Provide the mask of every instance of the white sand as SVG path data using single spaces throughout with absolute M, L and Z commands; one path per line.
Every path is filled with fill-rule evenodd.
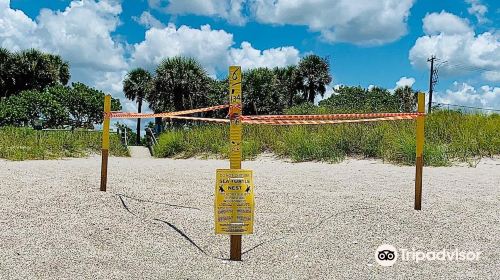
M 129 151 L 132 158 L 152 158 L 152 157 L 148 148 L 143 146 L 128 146 Z
M 266 158 L 244 163 L 242 167 L 253 169 L 256 183 L 256 210 L 255 233 L 243 239 L 243 262 L 232 262 L 219 259 L 228 257 L 229 237 L 213 234 L 213 193 L 216 168 L 228 168 L 228 161 L 208 160 L 190 160 L 110 158 L 108 193 L 99 192 L 100 158 L 94 158 L 50 161 L 0 162 L 0 279 L 365 279 L 369 278 L 388 279 L 434 279 L 500 279 L 500 225 L 499 218 L 500 160 L 484 160 L 476 167 L 424 168 L 423 208 L 420 212 L 413 210 L 414 182 L 414 167 L 400 167 L 369 160 L 349 160 L 339 164 L 309 163 L 292 164 Z M 479 261 L 426 261 L 418 263 L 398 260 L 393 267 L 382 267 L 374 261 L 375 248 L 385 243 L 401 248 L 432 251 L 447 250 L 482 251 Z M 202 252 L 165 222 L 179 229 L 200 248 Z M 124 194 L 123 201 L 130 211 L 126 211 L 118 194 Z M 174 207 L 167 204 L 186 206 L 191 208 Z

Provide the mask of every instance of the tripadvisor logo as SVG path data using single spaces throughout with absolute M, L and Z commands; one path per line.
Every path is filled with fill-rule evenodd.
M 443 249 L 439 251 L 419 251 L 414 249 L 410 250 L 406 249 L 399 249 L 399 252 L 394 246 L 387 244 L 383 244 L 376 249 L 375 254 L 375 261 L 382 266 L 393 266 L 399 256 L 400 261 L 413 261 L 417 263 L 424 261 L 478 261 L 482 252 L 478 251 L 477 252 L 471 251 L 461 251 L 457 249 L 450 250 L 448 249 Z
M 384 245 L 379 246 L 375 252 L 375 258 L 376 262 L 382 266 L 392 266 L 396 261 L 398 256 L 396 248 L 394 246 L 386 244 L 382 244 Z

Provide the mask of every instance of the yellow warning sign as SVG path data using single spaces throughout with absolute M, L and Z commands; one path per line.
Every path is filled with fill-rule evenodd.
M 254 190 L 253 179 L 251 170 L 235 169 L 217 169 L 216 174 L 215 199 L 215 234 L 229 234 L 233 235 L 252 234 L 253 230 L 254 204 Z

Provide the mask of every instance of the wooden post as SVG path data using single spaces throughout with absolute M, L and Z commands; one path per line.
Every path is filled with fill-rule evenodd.
M 242 139 L 242 125 L 241 121 L 242 107 L 242 86 L 241 67 L 237 66 L 229 66 L 229 79 L 230 107 L 229 111 L 230 123 L 230 169 L 241 169 L 242 151 L 242 147 L 241 143 Z M 241 235 L 230 235 L 230 260 L 237 261 L 241 261 L 241 254 L 242 242 Z
M 102 130 L 102 155 L 101 174 L 101 178 L 100 191 L 106 191 L 107 179 L 108 160 L 109 152 L 110 139 L 109 138 L 110 120 L 111 102 L 111 96 L 106 94 L 104 101 L 104 118 Z
M 425 116 L 422 114 L 425 113 L 425 97 L 424 93 L 418 93 L 418 106 L 417 111 L 423 115 L 418 116 L 416 122 L 416 166 L 415 189 L 415 201 L 414 210 L 421 210 L 422 190 L 422 184 L 423 162 L 424 136 L 424 122 Z

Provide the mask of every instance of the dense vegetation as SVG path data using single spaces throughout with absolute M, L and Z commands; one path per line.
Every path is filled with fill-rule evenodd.
M 74 83 L 70 86 L 66 85 L 70 79 L 69 64 L 56 55 L 48 54 L 35 50 L 28 50 L 12 53 L 0 47 L 0 126 L 22 126 L 40 128 L 59 128 L 63 127 L 80 128 L 93 128 L 95 124 L 102 123 L 103 115 L 103 102 L 105 93 L 87 86 L 81 83 Z M 112 99 L 112 110 L 120 110 L 121 106 L 118 99 Z
M 70 128 L 87 128 L 92 129 L 95 124 L 102 123 L 103 117 L 103 102 L 105 93 L 91 88 L 81 83 L 73 83 L 71 87 L 59 85 L 50 87 L 41 91 L 29 90 L 23 91 L 6 99 L 0 103 L 0 126 L 8 125 L 50 128 L 72 127 Z M 112 110 L 120 110 L 121 106 L 119 100 L 112 98 Z
M 319 102 L 319 106 L 314 106 L 310 103 L 305 106 L 308 114 L 317 113 L 350 113 L 355 112 L 359 113 L 366 112 L 412 112 L 416 111 L 417 94 L 412 88 L 407 86 L 397 88 L 392 94 L 389 90 L 378 87 L 374 87 L 370 89 L 366 89 L 359 87 L 340 86 L 330 97 Z M 292 113 L 304 107 L 294 107 Z
M 101 149 L 101 132 L 95 131 L 78 130 L 70 131 L 39 131 L 28 128 L 6 127 L 0 127 L 0 158 L 12 160 L 51 159 L 56 159 L 66 157 L 82 157 L 94 153 L 99 153 Z M 128 156 L 128 150 L 121 144 L 119 139 L 116 134 L 111 134 L 110 143 L 110 154 L 116 156 Z
M 359 157 L 380 158 L 385 161 L 401 164 L 415 164 L 415 121 L 398 121 L 358 124 L 346 124 L 322 126 L 299 126 L 287 127 L 265 126 L 244 126 L 243 147 L 244 158 L 251 159 L 264 152 L 271 152 L 278 156 L 298 161 L 308 161 L 312 160 L 332 162 L 336 162 L 348 157 Z M 476 159 L 500 154 L 500 115 L 468 115 L 453 111 L 437 111 L 426 118 L 424 159 L 426 165 L 445 166 L 456 160 L 474 163 Z M 207 125 L 187 130 L 177 129 L 163 133 L 159 139 L 159 143 L 155 148 L 156 157 L 227 156 L 229 147 L 228 138 L 228 127 L 224 125 Z

